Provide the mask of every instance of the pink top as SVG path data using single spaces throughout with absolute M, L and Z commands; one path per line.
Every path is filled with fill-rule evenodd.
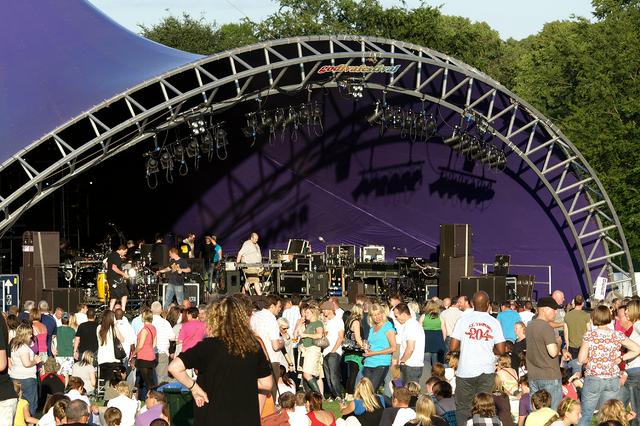
M 143 330 L 147 330 L 147 335 L 142 343 L 142 346 L 139 351 L 137 356 L 139 360 L 154 361 L 155 359 L 155 353 L 153 344 L 153 340 L 156 335 L 156 331 L 155 327 L 151 324 L 144 324 L 143 329 L 139 332 L 138 336 Z
M 193 347 L 198 343 L 203 340 L 206 336 L 206 328 L 205 323 L 196 319 L 191 319 L 182 325 L 178 338 L 179 341 L 182 341 L 182 352 L 183 352 Z
M 35 335 L 38 343 L 38 351 L 41 353 L 47 353 L 47 330 L 45 325 L 37 321 L 33 321 L 34 335 L 36 332 L 39 333 Z

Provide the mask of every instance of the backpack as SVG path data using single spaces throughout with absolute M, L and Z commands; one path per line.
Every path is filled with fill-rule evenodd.
M 440 408 L 444 412 L 441 416 L 447 423 L 450 426 L 457 426 L 456 412 L 455 410 L 445 411 L 444 410 L 441 405 L 437 402 L 436 398 L 433 398 L 435 405 Z

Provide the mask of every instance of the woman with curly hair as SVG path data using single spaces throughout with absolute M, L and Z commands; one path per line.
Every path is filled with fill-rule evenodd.
M 617 421 L 624 426 L 630 426 L 630 421 L 634 419 L 636 414 L 632 412 L 628 413 L 625 408 L 624 404 L 620 401 L 615 399 L 611 399 L 604 402 L 601 408 L 598 413 L 598 422 Z
M 242 302 L 233 297 L 227 297 L 213 303 L 207 310 L 206 319 L 208 337 L 174 359 L 169 366 L 169 372 L 183 385 L 191 391 L 195 403 L 194 412 L 194 425 L 209 425 L 214 419 L 216 424 L 233 425 L 252 425 L 260 423 L 260 411 L 258 392 L 268 395 L 273 385 L 272 370 L 263 349 L 251 329 L 246 309 Z M 189 376 L 186 370 L 195 368 L 199 373 L 196 382 Z

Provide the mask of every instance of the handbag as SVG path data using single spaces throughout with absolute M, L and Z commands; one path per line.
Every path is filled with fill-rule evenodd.
M 123 360 L 127 356 L 122 344 L 115 334 L 115 332 L 112 332 L 113 338 L 114 355 L 116 359 L 121 360 Z
M 322 337 L 317 339 L 313 339 L 312 341 L 313 345 L 317 346 L 318 347 L 323 350 L 327 348 L 329 345 L 330 344 L 328 338 L 325 336 Z
M 261 418 L 261 426 L 289 426 L 289 417 L 285 409 L 280 409 L 265 417 Z
M 344 351 L 352 353 L 363 353 L 364 351 L 357 343 L 354 337 L 353 331 L 349 330 L 346 333 L 342 343 L 342 347 Z

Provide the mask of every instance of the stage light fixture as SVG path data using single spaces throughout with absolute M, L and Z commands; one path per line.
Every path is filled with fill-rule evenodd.
M 196 135 L 203 135 L 206 130 L 206 123 L 202 117 L 197 117 L 199 118 L 194 119 L 189 122 L 189 125 L 193 134 Z
M 160 164 L 162 169 L 165 170 L 172 170 L 173 168 L 173 157 L 169 151 L 166 148 L 161 152 L 160 157 Z
M 152 153 L 148 153 L 144 156 L 148 156 L 145 166 L 147 176 L 159 172 L 159 167 L 158 160 L 154 157 Z
M 187 143 L 186 152 L 188 157 L 191 158 L 199 156 L 199 147 L 197 139 L 192 137 L 188 144 Z

